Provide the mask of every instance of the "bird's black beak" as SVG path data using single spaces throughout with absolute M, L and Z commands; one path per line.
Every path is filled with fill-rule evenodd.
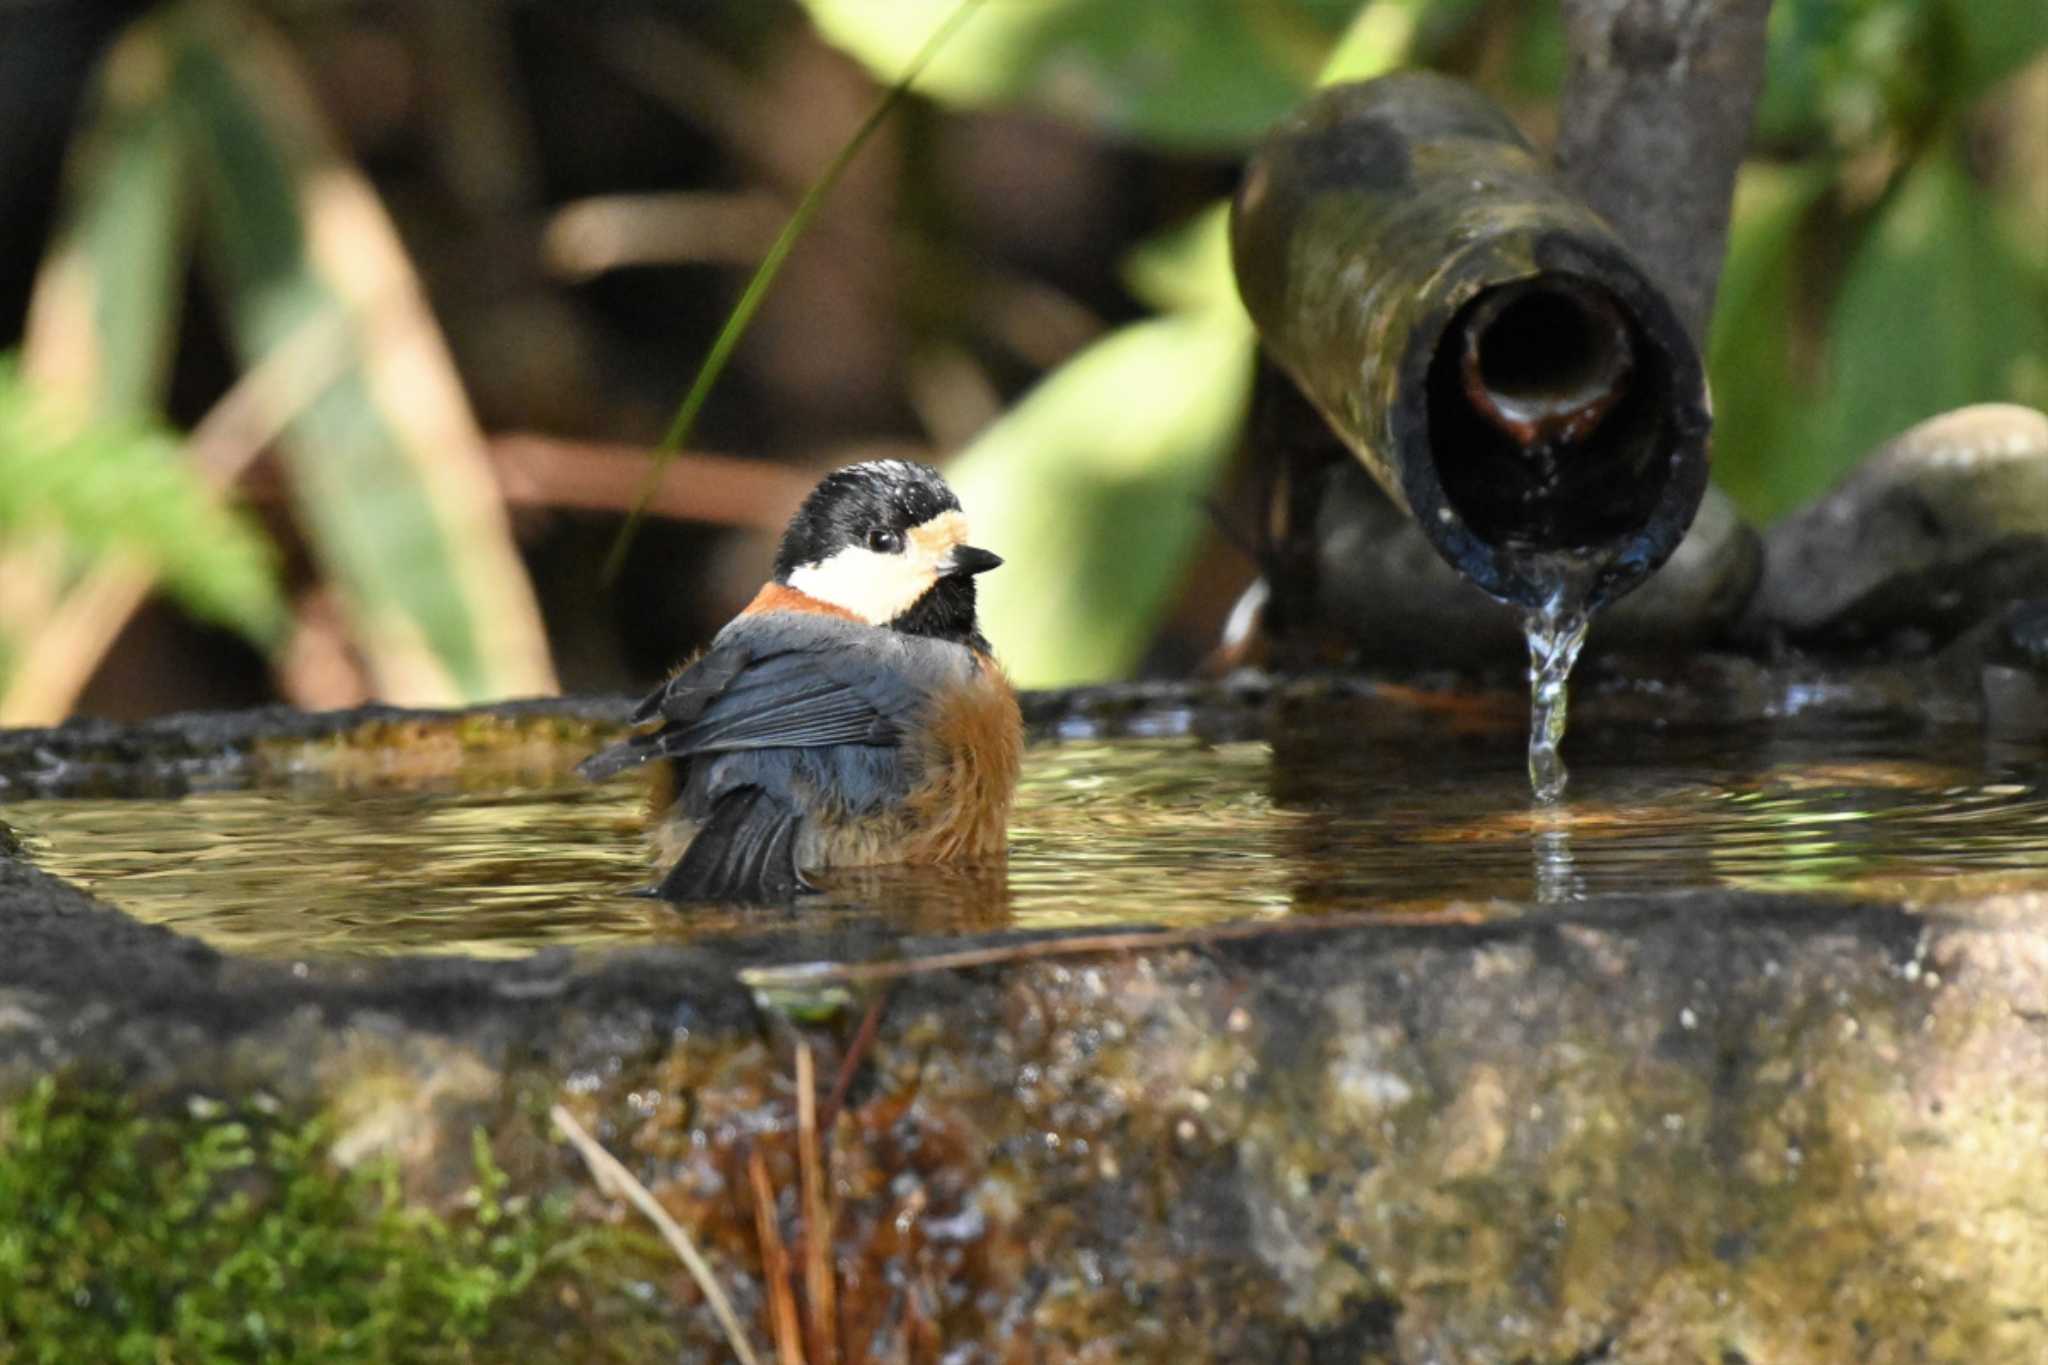
M 969 577 L 994 569 L 1003 563 L 1001 557 L 989 551 L 971 546 L 961 545 L 952 550 L 948 564 L 947 575 L 955 577 Z

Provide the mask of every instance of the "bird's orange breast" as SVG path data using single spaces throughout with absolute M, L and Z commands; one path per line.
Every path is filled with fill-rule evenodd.
M 1006 855 L 1008 821 L 1020 771 L 1023 738 L 1021 714 L 1014 690 L 994 660 L 980 655 L 981 667 L 971 681 L 934 699 L 918 743 L 924 778 L 906 799 L 906 841 L 902 862 L 990 861 Z

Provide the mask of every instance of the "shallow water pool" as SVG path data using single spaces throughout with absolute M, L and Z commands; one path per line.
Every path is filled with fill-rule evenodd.
M 1029 752 L 1007 874 L 888 869 L 847 878 L 794 911 L 674 910 L 628 895 L 655 872 L 640 835 L 641 788 L 627 780 L 596 790 L 568 777 L 476 791 L 433 782 L 404 786 L 305 778 L 277 788 L 214 791 L 175 799 L 31 800 L 0 808 L 38 864 L 145 918 L 233 950 L 276 956 L 431 951 L 507 956 L 557 944 L 622 943 L 858 919 L 923 934 L 1144 924 L 1179 925 L 1335 911 L 1514 913 L 1521 907 L 1610 892 L 1640 893 L 1719 886 L 1894 896 L 1923 905 L 1984 890 L 2048 889 L 2048 763 L 2040 750 L 1988 750 L 1972 736 L 1839 734 L 1747 740 L 1629 736 L 1603 749 L 1597 736 L 1572 746 L 1572 790 L 1559 808 L 1533 807 L 1518 747 L 1495 736 L 1387 744 L 1310 731 L 1265 744 L 1166 739 L 1044 744 Z

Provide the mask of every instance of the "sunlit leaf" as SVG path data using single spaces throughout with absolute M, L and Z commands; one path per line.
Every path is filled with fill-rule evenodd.
M 221 506 L 169 433 L 135 420 L 91 420 L 22 381 L 11 362 L 0 361 L 0 533 L 56 531 L 89 559 L 119 552 L 138 556 L 156 570 L 173 596 L 195 614 L 234 628 L 259 644 L 277 640 L 285 615 L 273 552 L 264 534 L 247 519 Z
M 1821 458 L 1809 438 L 1812 392 L 1796 380 L 1793 360 L 1800 226 L 1828 182 L 1826 171 L 1815 166 L 1793 170 L 1754 162 L 1743 170 L 1737 189 L 1727 257 L 1720 283 L 1708 350 L 1715 410 L 1713 477 L 1752 520 L 1768 522 L 1826 484 L 1834 463 Z
M 1140 245 L 1124 260 L 1122 276 L 1133 294 L 1158 310 L 1239 307 L 1230 255 L 1227 203 L 1219 202 L 1208 207 L 1191 220 Z
M 1253 334 L 1241 311 L 1213 306 L 1129 325 L 1094 344 L 1050 376 L 976 440 L 948 471 L 974 524 L 977 540 L 1005 555 L 1008 565 L 983 579 L 982 611 L 1000 655 L 1021 684 L 1054 686 L 1121 677 L 1136 663 L 1207 522 L 1202 502 L 1242 423 L 1249 390 Z
M 1358 10 L 1360 0 L 999 0 L 978 12 L 931 65 L 919 87 L 944 100 L 973 107 L 1018 104 L 1050 112 L 1085 126 L 1186 147 L 1231 146 L 1255 137 L 1295 103 L 1312 82 L 1329 46 Z M 893 80 L 955 0 L 804 0 L 822 33 L 884 78 Z
M 1315 84 L 1327 85 L 1366 79 L 1386 73 L 1403 64 L 1416 48 L 1422 29 L 1434 28 L 1443 33 L 1455 33 L 1460 11 L 1470 8 L 1465 0 L 1372 0 L 1356 7 L 1353 17 L 1327 52 L 1316 75 Z
M 1991 203 L 1971 181 L 1950 139 L 1941 139 L 1905 177 L 1852 259 L 1832 313 L 1830 351 L 1831 389 L 1820 424 L 1823 459 L 1832 478 L 1881 441 L 1922 419 L 1962 404 L 2003 399 L 2041 401 L 2029 387 L 2048 359 L 2048 301 L 2035 278 L 2022 268 L 1995 225 Z
M 298 514 L 327 578 L 338 586 L 382 697 L 420 705 L 551 691 L 554 683 L 533 591 L 518 557 L 479 431 L 395 231 L 365 180 L 340 157 L 289 54 L 248 10 L 221 0 L 194 0 L 176 8 L 174 90 L 191 128 L 205 192 L 209 264 L 224 290 L 228 320 L 243 357 L 252 364 L 317 320 L 341 315 L 352 330 L 355 358 L 291 426 L 284 450 Z

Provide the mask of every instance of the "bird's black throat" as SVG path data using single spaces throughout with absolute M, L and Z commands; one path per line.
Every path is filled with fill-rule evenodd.
M 982 653 L 988 653 L 991 647 L 977 626 L 975 581 L 968 576 L 947 576 L 939 579 L 906 610 L 888 623 L 889 627 L 900 632 L 964 644 Z

